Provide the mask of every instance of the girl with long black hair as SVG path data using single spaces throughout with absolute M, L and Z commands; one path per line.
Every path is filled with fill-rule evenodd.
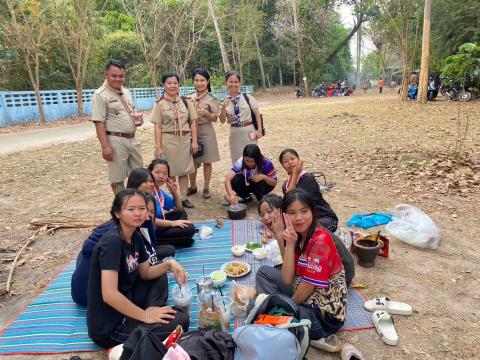
M 265 195 L 271 192 L 275 187 L 277 183 L 277 178 L 276 171 L 271 161 L 262 154 L 257 144 L 249 144 L 244 147 L 243 154 L 233 166 L 227 175 L 224 183 L 230 204 L 238 204 L 237 194 L 243 199 L 242 202 L 247 202 L 252 200 L 251 195 L 252 192 L 259 201 Z
M 271 294 L 280 293 L 291 297 L 299 306 L 302 319 L 310 319 L 312 323 L 311 332 L 311 345 L 322 348 L 326 338 L 338 331 L 344 323 L 347 297 L 347 289 L 344 269 L 330 232 L 326 231 L 322 226 L 318 226 L 315 220 L 315 206 L 309 195 L 301 190 L 294 190 L 287 193 L 283 200 L 282 207 L 285 229 L 282 236 L 285 242 L 285 248 L 283 258 L 283 265 L 281 270 L 268 266 L 262 266 L 256 273 L 256 286 L 258 294 Z
M 194 94 L 190 95 L 190 100 L 194 103 L 198 116 L 198 140 L 199 146 L 203 147 L 203 154 L 194 157 L 195 171 L 189 175 L 190 185 L 187 191 L 187 196 L 197 192 L 196 180 L 197 170 L 203 163 L 204 185 L 202 194 L 203 198 L 208 199 L 211 197 L 209 188 L 212 172 L 212 163 L 220 160 L 218 147 L 215 129 L 212 123 L 217 121 L 220 110 L 220 103 L 211 93 L 210 76 L 207 70 L 202 68 L 196 68 L 193 74 L 193 81 L 196 90 Z
M 185 285 L 188 275 L 182 266 L 173 259 L 153 266 L 149 264 L 142 237 L 137 228 L 143 224 L 147 217 L 147 204 L 144 194 L 138 190 L 128 189 L 116 195 L 111 208 L 112 221 L 117 225 L 101 237 L 93 250 L 88 288 L 87 326 L 90 338 L 97 344 L 105 348 L 109 348 L 125 342 L 132 331 L 141 324 L 161 325 L 162 330 L 160 335 L 165 338 L 179 325 L 188 330 L 189 316 L 180 310 L 166 306 L 168 295 L 168 287 L 167 272 L 171 271 L 178 282 Z

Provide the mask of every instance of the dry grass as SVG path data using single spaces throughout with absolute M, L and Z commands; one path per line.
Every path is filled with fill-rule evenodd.
M 355 344 L 371 359 L 474 359 L 480 350 L 478 341 L 480 309 L 478 232 L 479 185 L 474 178 L 480 156 L 480 101 L 462 104 L 461 114 L 470 114 L 471 124 L 465 144 L 466 155 L 456 159 L 441 174 L 434 161 L 451 161 L 455 147 L 457 103 L 439 101 L 422 106 L 415 103 L 401 103 L 391 95 L 380 96 L 374 93 L 346 98 L 316 99 L 295 99 L 290 95 L 275 95 L 261 98 L 263 114 L 267 122 L 267 136 L 260 141 L 261 150 L 278 165 L 277 156 L 284 147 L 293 147 L 302 155 L 307 170 L 323 171 L 329 180 L 337 185 L 326 196 L 344 224 L 352 214 L 390 209 L 399 203 L 410 203 L 426 211 L 440 227 L 444 237 L 438 250 L 434 251 L 418 249 L 394 240 L 390 259 L 379 259 L 374 269 L 357 268 L 356 282 L 367 284 L 366 292 L 369 297 L 386 295 L 413 305 L 415 311 L 412 317 L 394 317 L 400 341 L 397 347 L 383 345 L 374 330 L 358 331 L 341 334 L 341 339 Z M 108 209 L 112 198 L 106 181 L 105 168 L 96 139 L 60 145 L 31 152 L 19 153 L 0 158 L 3 176 L 0 180 L 0 219 L 1 223 L 0 248 L 18 249 L 31 231 L 28 224 L 32 218 L 72 219 L 78 221 L 107 219 Z M 16 270 L 13 284 L 14 296 L 0 298 L 4 310 L 0 318 L 2 325 L 38 292 L 81 244 L 88 230 L 58 230 L 53 236 L 42 234 L 26 252 L 24 264 Z M 230 164 L 227 126 L 216 125 L 222 160 L 215 164 L 211 199 L 206 201 L 195 195 L 192 200 L 198 207 L 189 212 L 192 219 L 210 219 L 222 215 L 223 179 Z M 140 132 L 146 162 L 153 154 L 153 136 L 150 128 Z M 9 263 L 1 261 L 0 268 L 0 284 L 5 283 Z M 319 351 L 311 350 L 309 359 L 324 357 Z M 102 354 L 88 354 L 91 358 L 102 359 Z M 248 213 L 254 217 L 255 209 L 251 206 Z M 447 186 L 448 176 L 453 177 L 452 184 Z M 459 176 L 467 182 L 454 182 Z M 67 356 L 44 357 L 62 359 Z M 279 168 L 282 180 L 286 177 Z

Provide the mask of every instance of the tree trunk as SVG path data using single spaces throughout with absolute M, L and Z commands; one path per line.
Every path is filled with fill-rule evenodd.
M 361 50 L 361 40 L 362 42 L 361 35 L 361 28 L 360 26 L 357 32 L 357 43 L 356 52 L 357 50 L 356 59 L 356 68 L 355 79 L 355 83 L 357 87 L 360 87 L 360 78 Z
M 402 84 L 401 99 L 402 101 L 406 101 L 407 100 L 408 92 L 408 87 L 409 89 L 408 82 L 409 78 L 408 69 L 408 59 L 406 58 L 404 58 L 403 68 Z
M 427 98 L 429 67 L 429 50 L 430 36 L 431 14 L 431 0 L 425 0 L 424 13 L 423 33 L 422 44 L 421 70 L 420 73 L 418 99 L 422 104 L 427 104 Z
M 294 58 L 293 63 L 293 80 L 294 86 L 297 86 L 296 73 L 296 68 L 295 63 L 296 65 L 296 61 Z
M 257 53 L 259 64 L 261 75 L 262 83 L 262 87 L 265 88 L 266 86 L 265 75 L 264 71 L 262 58 L 261 54 L 258 40 L 257 36 L 255 32 L 253 32 L 255 44 L 256 45 Z
M 303 81 L 304 89 L 305 96 L 308 96 L 308 80 L 306 76 L 303 62 L 304 58 L 303 53 L 303 45 L 301 40 L 301 36 L 299 28 L 297 13 L 297 7 L 296 0 L 291 0 L 294 24 L 294 30 L 296 38 L 297 55 L 299 63 L 300 71 L 301 76 Z
M 46 124 L 46 119 L 43 107 L 40 91 L 39 68 L 38 58 L 38 54 L 35 55 L 36 60 L 35 63 L 35 72 L 32 71 L 32 65 L 28 54 L 24 54 L 25 62 L 30 81 L 35 93 L 39 114 L 39 124 Z
M 224 67 L 224 71 L 226 72 L 230 70 L 230 64 L 228 56 L 223 40 L 218 22 L 215 11 L 215 7 L 214 0 L 208 0 L 208 6 L 214 25 L 218 40 L 219 45 L 220 47 L 223 65 Z
M 364 21 L 363 17 L 363 13 L 358 16 L 358 21 L 354 26 L 350 32 L 346 37 L 345 39 L 341 41 L 337 47 L 327 56 L 326 63 L 333 63 L 334 60 L 336 55 L 350 40 L 360 27 L 362 22 Z
M 271 88 L 270 78 L 268 73 L 267 72 L 266 78 L 268 86 L 268 88 Z
M 79 117 L 84 116 L 83 94 L 83 81 L 79 78 L 77 78 L 76 85 L 77 95 L 76 93 L 77 99 L 77 109 L 78 115 Z
M 283 86 L 283 77 L 281 63 L 279 53 L 277 57 L 278 64 L 279 80 L 280 86 Z

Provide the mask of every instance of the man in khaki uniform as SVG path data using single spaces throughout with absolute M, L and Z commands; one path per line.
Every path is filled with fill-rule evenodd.
M 124 181 L 133 169 L 143 167 L 140 143 L 134 138 L 136 127 L 144 124 L 142 115 L 134 112 L 133 101 L 131 94 L 123 85 L 125 81 L 125 66 L 122 62 L 115 60 L 109 60 L 106 65 L 105 72 L 105 81 L 101 87 L 96 90 L 92 98 L 92 120 L 95 124 L 97 136 L 101 145 L 103 158 L 108 162 L 108 176 L 112 189 L 115 194 L 125 189 Z

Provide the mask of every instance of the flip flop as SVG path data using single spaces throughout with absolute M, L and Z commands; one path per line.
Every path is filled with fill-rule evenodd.
M 372 319 L 378 333 L 382 341 L 389 345 L 397 345 L 398 341 L 398 336 L 394 326 L 394 322 L 392 317 L 387 312 L 382 310 L 377 310 L 372 315 Z
M 343 347 L 341 353 L 341 359 L 344 360 L 366 360 L 365 356 L 356 348 L 351 344 L 346 343 L 348 344 L 343 344 Z
M 412 308 L 409 304 L 393 301 L 391 301 L 387 296 L 382 298 L 376 298 L 372 300 L 369 300 L 364 303 L 364 308 L 368 311 L 373 312 L 379 310 L 383 310 L 393 315 L 412 315 Z
M 189 196 L 197 193 L 198 191 L 197 187 L 196 186 L 194 187 L 188 187 L 187 190 L 187 196 Z
M 340 352 L 342 349 L 342 345 L 336 334 L 333 334 L 329 336 L 328 337 L 315 340 L 310 340 L 310 345 L 315 348 L 321 350 L 328 352 L 334 353 L 335 352 Z

